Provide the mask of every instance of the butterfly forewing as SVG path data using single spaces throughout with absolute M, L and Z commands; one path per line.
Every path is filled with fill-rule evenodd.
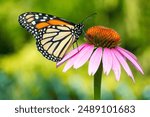
M 77 31 L 81 32 L 82 28 L 80 27 L 78 31 L 77 28 L 75 24 L 67 21 L 63 19 L 59 18 L 55 16 L 42 13 L 30 12 L 26 12 L 28 13 L 24 13 L 19 16 L 19 21 L 20 25 L 26 29 L 29 32 L 36 38 L 36 42 L 38 50 L 41 52 L 44 57 L 55 62 L 59 61 L 62 59 L 66 52 L 73 43 L 76 42 L 79 36 Z
M 19 21 L 20 25 L 24 27 L 28 31 L 35 36 L 38 35 L 38 30 L 42 29 L 51 25 L 51 26 L 54 25 L 68 25 L 73 26 L 76 24 L 67 21 L 63 19 L 59 18 L 55 16 L 42 13 L 30 12 L 26 12 L 28 13 L 24 13 L 19 16 Z

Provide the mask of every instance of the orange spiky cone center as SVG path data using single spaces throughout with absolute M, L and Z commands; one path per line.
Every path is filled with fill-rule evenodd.
M 114 30 L 110 28 L 108 28 L 101 26 L 94 26 L 90 28 L 86 31 L 86 35 L 85 36 L 89 43 L 93 44 L 97 47 L 104 47 L 102 48 L 106 47 L 109 48 L 113 48 L 117 46 L 118 45 L 120 41 L 120 37 L 118 33 Z

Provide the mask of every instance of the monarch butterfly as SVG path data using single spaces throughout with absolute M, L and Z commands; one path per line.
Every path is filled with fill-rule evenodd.
M 51 15 L 43 13 L 31 12 L 27 12 L 22 14 L 19 16 L 19 21 L 20 25 L 33 35 L 35 37 L 36 41 L 37 48 L 41 53 L 44 57 L 55 62 L 57 62 L 61 60 L 65 54 L 72 44 L 76 42 L 81 34 L 82 34 L 82 30 L 84 26 L 82 23 L 76 24 L 73 23 L 61 18 Z

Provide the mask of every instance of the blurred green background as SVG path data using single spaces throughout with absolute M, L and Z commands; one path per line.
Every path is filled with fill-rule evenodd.
M 121 78 L 119 82 L 116 81 L 113 72 L 108 76 L 103 75 L 102 84 L 102 99 L 150 99 L 150 67 L 149 63 L 150 59 L 150 49 L 149 45 L 150 41 L 150 5 L 148 0 L 43 0 L 45 1 L 37 0 L 0 0 L 0 69 L 0 99 L 93 99 L 93 77 L 88 76 L 88 63 L 82 67 L 76 70 L 71 69 L 65 73 L 62 72 L 64 65 L 56 69 L 56 64 L 46 59 L 37 51 L 35 43 L 35 39 L 24 29 L 19 25 L 18 20 L 18 16 L 23 13 L 29 11 L 42 12 L 58 16 L 78 24 L 83 18 L 94 12 L 98 12 L 98 14 L 89 19 L 85 23 L 85 30 L 90 27 L 96 25 L 101 25 L 109 27 L 115 29 L 121 36 L 121 46 L 127 49 L 132 52 L 137 56 L 140 63 L 144 71 L 144 76 L 139 73 L 135 68 L 130 65 L 136 81 L 135 85 L 132 81 L 124 71 L 122 68 Z M 84 38 L 82 35 L 79 40 L 79 44 L 84 43 Z

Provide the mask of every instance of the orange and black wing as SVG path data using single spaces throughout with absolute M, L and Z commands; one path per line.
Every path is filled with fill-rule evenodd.
M 49 26 L 58 25 L 64 25 L 62 26 L 66 25 L 73 26 L 74 28 L 75 24 L 71 22 L 69 22 L 66 20 L 55 16 L 43 13 L 31 12 L 27 12 L 25 13 L 24 13 L 20 15 L 18 20 L 19 20 L 20 25 L 33 35 L 36 39 L 40 39 L 38 38 L 39 34 L 39 31 L 41 35 L 42 32 L 40 30 Z
M 20 25 L 26 29 L 29 32 L 36 38 L 36 44 L 38 49 L 42 54 L 46 58 L 55 62 L 59 61 L 62 59 L 66 52 L 69 48 L 76 40 L 77 38 L 74 31 L 75 27 L 75 24 L 67 21 L 63 19 L 59 18 L 55 16 L 42 13 L 28 12 L 19 16 L 19 21 Z

